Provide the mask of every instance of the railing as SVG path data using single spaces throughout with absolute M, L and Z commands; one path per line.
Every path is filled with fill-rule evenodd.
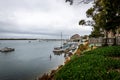
M 120 45 L 120 36 L 116 38 L 116 41 L 117 45 Z
M 108 39 L 104 38 L 99 37 L 101 38 L 90 38 L 89 41 L 90 44 L 99 44 L 104 45 L 106 43 L 109 45 L 114 45 L 112 44 L 116 43 L 116 45 L 120 45 L 120 35 L 119 37 L 113 38 L 106 38 Z

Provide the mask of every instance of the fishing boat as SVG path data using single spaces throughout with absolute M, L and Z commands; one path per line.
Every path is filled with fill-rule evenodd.
M 10 48 L 6 47 L 2 49 L 0 49 L 0 52 L 10 52 L 16 50 L 14 48 Z

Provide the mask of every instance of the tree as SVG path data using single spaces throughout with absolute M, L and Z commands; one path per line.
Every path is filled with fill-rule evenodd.
M 89 17 L 92 18 L 93 21 L 89 21 L 81 20 L 79 23 L 79 25 L 89 25 L 93 27 L 93 31 L 92 31 L 90 36 L 96 37 L 101 36 L 102 36 L 100 32 L 101 28 L 103 30 L 105 30 L 106 43 L 107 45 L 107 39 L 109 30 L 110 32 L 111 30 L 114 34 L 114 36 L 116 32 L 117 31 L 115 30 L 120 28 L 120 0 L 95 0 L 94 1 L 93 7 L 91 7 L 91 8 L 87 10 L 86 15 L 89 19 Z M 79 0 L 77 1 L 83 2 L 87 1 L 88 3 L 92 1 L 93 1 L 93 0 Z M 71 5 L 73 4 L 75 0 L 66 0 L 66 2 L 68 1 L 72 3 Z
M 73 4 L 73 0 L 65 0 L 66 2 L 70 2 L 70 6 L 71 5 Z
M 86 24 L 85 20 L 81 20 L 79 23 L 79 25 L 85 25 Z
M 86 13 L 91 16 L 95 22 L 95 25 L 98 26 L 106 31 L 106 36 L 105 34 L 106 38 L 106 43 L 107 45 L 108 32 L 111 31 L 114 33 L 115 36 L 116 31 L 115 33 L 116 29 L 118 29 L 120 26 L 120 4 L 119 6 L 120 2 L 119 0 L 110 1 L 112 0 L 96 0 L 95 4 L 93 8 L 94 8 L 93 11 L 90 12 L 93 14 Z M 116 43 L 115 41 L 114 45 Z

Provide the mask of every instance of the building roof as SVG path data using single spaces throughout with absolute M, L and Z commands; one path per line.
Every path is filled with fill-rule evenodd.
M 74 34 L 73 37 L 72 35 L 70 39 L 80 39 L 81 38 L 79 34 Z

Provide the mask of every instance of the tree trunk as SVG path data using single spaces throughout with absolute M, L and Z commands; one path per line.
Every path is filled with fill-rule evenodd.
M 108 42 L 107 44 L 108 40 L 108 31 L 105 31 L 105 42 L 103 46 L 108 46 Z
M 117 45 L 116 42 L 116 37 L 114 38 L 114 42 L 113 46 Z

